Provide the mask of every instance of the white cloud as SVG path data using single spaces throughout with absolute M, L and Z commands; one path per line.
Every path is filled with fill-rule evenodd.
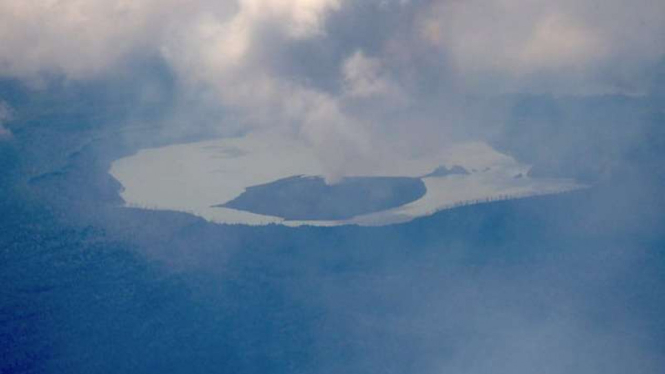
M 345 87 L 345 94 L 353 98 L 364 98 L 376 96 L 396 96 L 400 95 L 399 89 L 394 82 L 392 82 L 385 72 L 380 59 L 366 57 L 362 51 L 357 51 L 344 61 L 342 70 Z
M 181 91 L 194 93 L 216 108 L 233 110 L 245 126 L 277 126 L 316 145 L 333 179 L 349 168 L 372 167 L 372 156 L 401 148 L 414 149 L 401 143 L 440 143 L 439 138 L 451 134 L 470 134 L 468 119 L 475 116 L 458 97 L 509 91 L 561 93 L 638 92 L 646 87 L 640 77 L 646 69 L 665 56 L 665 2 L 653 0 L 607 0 L 600 7 L 596 1 L 489 0 L 409 2 L 376 0 L 365 7 L 345 0 L 16 0 L 0 0 L 0 76 L 34 79 L 53 74 L 75 79 L 96 79 L 136 58 L 161 57 L 176 76 Z M 400 147 L 383 144 L 389 138 L 400 143 Z M 324 60 L 324 68 L 304 69 Z M 334 80 L 334 84 L 317 84 L 326 79 Z M 294 76 L 292 69 L 309 76 Z M 307 46 L 306 53 L 294 53 Z M 427 101 L 432 108 L 420 108 Z M 496 126 L 497 120 L 484 126 Z
M 340 0 L 240 0 L 240 11 L 236 17 L 244 22 L 254 24 L 269 20 L 277 20 L 283 23 L 291 36 L 297 38 L 305 38 L 318 33 L 322 32 L 322 23 L 327 12 L 339 9 L 340 5 Z
M 361 9 L 353 3 L 341 0 L 160 0 L 0 0 L 0 76 L 31 78 L 44 73 L 62 74 L 75 79 L 94 77 L 138 55 L 152 55 L 164 53 L 187 80 L 201 68 L 217 70 L 244 64 L 269 65 L 270 61 L 251 60 L 249 55 L 267 48 L 280 48 L 285 41 L 297 42 L 318 37 L 338 38 L 326 33 L 326 19 L 333 11 Z M 437 0 L 425 3 L 398 1 L 377 1 L 376 6 L 384 13 L 416 14 L 414 36 L 405 36 L 405 27 L 388 27 L 377 22 L 382 38 L 394 41 L 392 52 L 398 51 L 416 60 L 424 58 L 431 46 L 438 49 L 444 64 L 451 63 L 453 77 L 463 89 L 467 84 L 481 90 L 489 87 L 475 84 L 485 75 L 491 78 L 490 88 L 495 89 L 497 80 L 515 90 L 537 84 L 542 92 L 551 89 L 537 77 L 544 75 L 561 84 L 556 90 L 570 89 L 571 93 L 582 86 L 611 87 L 614 79 L 629 80 L 665 55 L 665 44 L 660 36 L 665 34 L 665 2 L 654 0 L 621 1 L 572 1 L 519 0 L 464 1 Z M 373 59 L 395 58 L 371 53 L 372 59 L 363 62 L 359 54 L 343 70 L 352 95 L 384 89 L 383 82 L 355 69 L 373 69 Z M 346 55 L 363 48 L 350 45 Z M 278 45 L 270 45 L 277 37 Z
M 479 75 L 490 75 L 495 86 L 498 80 L 509 90 L 521 89 L 570 93 L 611 90 L 618 83 L 612 80 L 619 72 L 633 77 L 662 58 L 665 53 L 665 44 L 660 36 L 665 34 L 665 2 L 652 0 L 641 0 L 630 2 L 615 0 L 603 2 L 566 0 L 554 2 L 539 0 L 522 1 L 508 0 L 472 1 L 439 1 L 422 11 L 421 36 L 452 61 L 460 79 L 470 82 L 477 81 Z M 542 76 L 555 84 L 543 84 Z M 489 87 L 480 85 L 481 90 Z
M 0 74 L 9 76 L 28 77 L 42 73 L 62 73 L 75 78 L 86 78 L 110 68 L 120 59 L 141 46 L 150 43 L 151 24 L 158 23 L 162 7 L 156 7 L 158 2 L 146 1 L 139 2 L 91 0 L 45 1 L 34 0 L 18 1 L 5 0 L 0 2 Z M 168 3 L 163 9 L 169 9 Z
M 528 72 L 532 70 L 546 70 L 582 67 L 597 62 L 605 56 L 609 47 L 603 40 L 601 36 L 568 18 L 557 14 L 547 16 L 535 26 L 533 32 L 525 43 L 517 57 L 516 64 L 516 69 L 523 69 Z
M 286 44 L 296 41 L 322 37 L 322 24 L 327 13 L 340 7 L 339 1 L 321 0 L 304 0 L 294 1 L 271 0 L 265 1 L 247 0 L 239 2 L 240 8 L 234 16 L 227 19 L 211 17 L 207 15 L 189 27 L 185 28 L 163 48 L 164 54 L 179 76 L 183 77 L 189 86 L 210 91 L 217 95 L 221 103 L 242 113 L 244 121 L 251 127 L 282 127 L 284 131 L 302 138 L 315 146 L 322 163 L 326 169 L 328 180 L 336 180 L 350 169 L 359 168 L 365 164 L 368 136 L 361 121 L 346 114 L 341 110 L 338 97 L 280 75 L 273 70 L 262 49 L 265 38 L 276 37 L 276 43 Z

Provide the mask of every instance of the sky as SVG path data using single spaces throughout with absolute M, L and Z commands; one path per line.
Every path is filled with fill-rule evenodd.
M 0 77 L 21 80 L 34 89 L 44 89 L 54 77 L 79 82 L 106 80 L 121 71 L 133 75 L 137 61 L 156 60 L 174 77 L 179 97 L 199 103 L 193 107 L 184 106 L 180 122 L 196 122 L 203 112 L 234 113 L 234 123 L 219 123 L 220 131 L 233 127 L 243 130 L 275 127 L 314 146 L 330 180 L 366 170 L 387 154 L 425 152 L 462 140 L 491 139 L 504 132 L 501 105 L 485 105 L 477 98 L 496 97 L 509 93 L 541 94 L 580 97 L 611 94 L 635 96 L 648 95 L 665 55 L 665 3 L 658 0 L 619 1 L 469 0 L 387 0 L 365 1 L 333 0 L 237 0 L 233 1 L 185 0 L 0 0 Z M 145 96 L 156 95 L 152 87 L 143 87 Z

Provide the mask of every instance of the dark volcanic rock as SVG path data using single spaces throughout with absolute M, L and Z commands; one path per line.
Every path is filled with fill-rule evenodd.
M 345 178 L 338 183 L 329 185 L 320 177 L 311 177 L 295 176 L 282 179 L 266 184 L 248 187 L 245 192 L 233 200 L 218 206 L 261 214 L 281 217 L 287 220 L 341 220 L 400 206 L 421 198 L 426 192 L 426 187 L 420 178 L 398 177 L 353 177 Z
M 441 166 L 437 168 L 432 172 L 422 177 L 424 178 L 431 177 L 443 177 L 449 175 L 466 175 L 470 173 L 463 167 L 458 165 L 455 165 L 449 169 L 444 166 Z

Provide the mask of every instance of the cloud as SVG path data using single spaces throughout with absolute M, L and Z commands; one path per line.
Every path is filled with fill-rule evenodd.
M 188 112 L 178 118 L 202 118 L 197 112 L 233 112 L 237 125 L 247 129 L 276 127 L 315 145 L 333 180 L 353 169 L 372 168 L 372 159 L 396 152 L 423 152 L 463 138 L 482 137 L 501 131 L 503 118 L 494 117 L 503 108 L 489 108 L 475 98 L 511 93 L 585 94 L 612 93 L 644 94 L 650 87 L 649 70 L 665 57 L 665 3 L 656 0 L 618 1 L 571 1 L 518 0 L 464 1 L 439 0 L 419 1 L 280 0 L 135 0 L 30 0 L 24 1 L 0 0 L 0 76 L 38 82 L 59 75 L 74 80 L 104 79 L 110 72 L 132 68 L 132 60 L 160 59 L 176 78 L 179 96 L 202 102 L 198 106 L 182 105 Z
M 184 79 L 195 78 L 200 67 L 216 70 L 237 68 L 271 70 L 276 62 L 257 58 L 290 54 L 295 46 L 313 38 L 330 48 L 343 48 L 343 61 L 341 80 L 348 83 L 352 68 L 359 69 L 363 57 L 392 63 L 398 74 L 412 74 L 417 61 L 436 57 L 442 70 L 450 69 L 448 79 L 458 80 L 458 86 L 481 90 L 496 89 L 496 81 L 503 90 L 530 89 L 567 92 L 619 89 L 619 80 L 628 81 L 645 68 L 658 62 L 665 53 L 665 43 L 660 36 L 665 33 L 665 4 L 654 0 L 638 0 L 629 4 L 619 0 L 602 2 L 565 0 L 553 3 L 542 0 L 522 1 L 513 0 L 469 1 L 432 0 L 419 2 L 397 1 L 372 1 L 362 4 L 340 0 L 231 0 L 224 1 L 136 0 L 31 0 L 19 2 L 2 0 L 0 4 L 0 75 L 27 78 L 45 74 L 61 74 L 74 79 L 91 78 L 141 55 L 163 56 Z M 336 13 L 343 14 L 352 30 L 329 27 Z M 349 41 L 346 31 L 369 30 L 361 22 L 377 25 L 365 36 L 360 31 Z M 408 59 L 410 65 L 397 67 L 398 59 Z M 478 84 L 492 79 L 493 85 Z
M 362 51 L 358 51 L 344 61 L 342 69 L 345 88 L 345 94 L 353 98 L 366 98 L 376 96 L 384 96 L 399 95 L 399 88 L 386 77 L 380 60 L 367 57 Z
M 70 77 L 84 79 L 100 73 L 110 68 L 120 60 L 145 43 L 149 43 L 150 24 L 158 20 L 161 12 L 156 2 L 145 1 L 134 3 L 123 1 L 80 1 L 76 0 L 64 1 L 48 1 L 30 0 L 25 2 L 4 1 L 0 2 L 0 68 L 0 74 L 11 77 L 32 78 L 42 73 L 64 74 Z
M 627 81 L 633 84 L 632 90 L 639 91 L 644 89 L 644 81 L 638 79 L 641 70 L 658 63 L 665 53 L 665 44 L 661 37 L 665 32 L 665 4 L 659 1 L 643 0 L 629 3 L 613 0 L 600 4 L 594 1 L 559 1 L 554 3 L 540 0 L 528 1 L 505 0 L 479 1 L 436 1 L 424 10 L 421 33 L 432 46 L 448 56 L 460 77 L 481 89 L 492 88 L 481 83 L 491 80 L 500 83 L 499 88 L 505 90 L 525 90 L 562 93 L 593 93 L 622 92 Z
M 162 50 L 168 62 L 183 80 L 184 84 L 195 91 L 206 90 L 218 98 L 220 103 L 242 113 L 242 121 L 251 128 L 262 127 L 277 127 L 316 146 L 321 160 L 326 167 L 328 180 L 336 180 L 349 170 L 349 165 L 364 166 L 366 158 L 359 156 L 367 150 L 367 139 L 361 119 L 351 117 L 342 110 L 337 96 L 279 74 L 270 61 L 283 59 L 287 52 L 289 45 L 311 39 L 324 38 L 323 23 L 326 13 L 337 10 L 341 4 L 337 1 L 323 0 L 293 1 L 241 1 L 237 13 L 231 18 L 204 16 L 196 22 L 180 30 L 177 36 L 166 43 Z M 358 162 L 348 163 L 355 158 Z

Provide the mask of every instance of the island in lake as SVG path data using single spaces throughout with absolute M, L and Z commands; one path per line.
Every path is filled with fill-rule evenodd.
M 327 184 L 323 178 L 318 176 L 292 176 L 264 184 L 247 187 L 241 195 L 226 203 L 217 206 L 259 214 L 279 217 L 288 220 L 342 220 L 401 206 L 419 199 L 424 196 L 427 190 L 425 185 L 421 179 L 409 177 L 347 177 L 334 184 Z

